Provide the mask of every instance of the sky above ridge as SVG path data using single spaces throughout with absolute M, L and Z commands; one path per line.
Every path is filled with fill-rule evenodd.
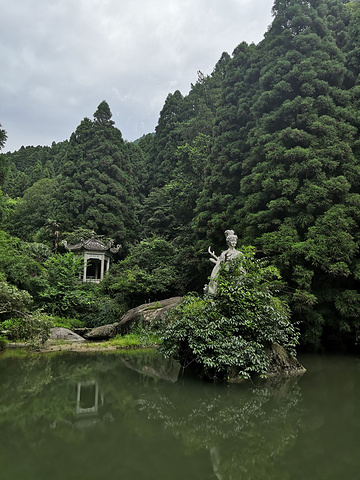
M 110 107 L 116 127 L 120 129 L 125 139 L 131 141 L 155 130 L 161 109 L 168 94 L 179 89 L 184 96 L 188 93 L 192 83 L 196 83 L 198 70 L 210 75 L 224 50 L 230 54 L 241 41 L 259 43 L 271 23 L 272 0 L 15 0 L 0 0 L 1 11 L 0 22 L 0 124 L 9 137 L 2 152 L 18 150 L 22 145 L 48 145 L 68 139 L 84 117 L 93 118 L 93 114 L 101 101 L 106 100 Z

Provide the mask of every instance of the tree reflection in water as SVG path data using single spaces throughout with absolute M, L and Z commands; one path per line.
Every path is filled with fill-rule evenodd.
M 176 437 L 181 438 L 186 450 L 192 451 L 205 448 L 209 451 L 215 475 L 218 479 L 261 478 L 289 478 L 282 469 L 276 469 L 276 462 L 294 445 L 300 427 L 301 417 L 301 395 L 297 382 L 298 378 L 273 379 L 257 387 L 252 385 L 220 386 L 207 387 L 199 397 L 197 387 L 193 396 L 191 390 L 183 386 L 187 399 L 186 403 L 181 396 L 168 391 L 168 396 L 161 392 L 137 401 L 140 410 L 146 412 L 149 418 L 161 419 L 166 428 L 171 430 Z M 243 471 L 244 477 L 240 476 Z
M 155 478 L 169 478 L 165 465 L 153 466 L 155 459 L 159 457 L 166 464 L 166 456 L 175 456 L 168 468 L 173 468 L 172 478 L 256 479 L 289 478 L 278 462 L 294 444 L 299 431 L 301 419 L 301 394 L 295 378 L 279 381 L 272 380 L 261 386 L 245 385 L 216 385 L 183 378 L 173 383 L 179 371 L 177 366 L 152 353 L 133 354 L 129 353 L 123 355 L 105 354 L 78 354 L 34 355 L 24 358 L 0 359 L 0 428 L 9 435 L 12 430 L 17 432 L 17 446 L 21 449 L 24 462 L 24 451 L 30 448 L 33 455 L 53 449 L 65 449 L 74 454 L 72 445 L 77 445 L 78 453 L 83 448 L 105 449 L 104 442 L 110 442 L 109 454 L 116 445 L 123 453 L 122 459 L 135 457 L 133 452 L 152 449 L 147 460 L 143 456 L 144 470 L 151 467 Z M 181 458 L 197 460 L 202 466 L 202 473 L 194 470 L 187 472 L 185 462 Z M 4 460 L 15 447 L 2 441 L 2 453 Z M 112 452 L 112 457 L 104 460 L 113 463 L 120 460 Z M 201 464 L 207 456 L 208 467 Z M 162 452 L 156 446 L 163 442 Z M 131 475 L 129 464 L 127 474 Z

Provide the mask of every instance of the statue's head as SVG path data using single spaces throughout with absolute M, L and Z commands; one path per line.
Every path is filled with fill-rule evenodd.
M 231 246 L 234 247 L 238 244 L 237 243 L 238 237 L 237 236 L 234 232 L 233 230 L 227 230 L 223 233 L 225 233 L 226 242 L 229 247 Z

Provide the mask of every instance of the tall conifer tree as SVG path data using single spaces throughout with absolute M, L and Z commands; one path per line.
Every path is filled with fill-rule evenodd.
M 138 197 L 140 188 L 138 180 L 140 167 L 139 160 L 134 153 L 133 149 L 129 149 L 123 139 L 121 133 L 114 125 L 109 105 L 103 101 L 95 112 L 93 121 L 87 118 L 83 120 L 71 137 L 61 180 L 57 196 L 59 203 L 59 210 L 58 217 L 64 229 L 70 230 L 79 227 L 93 229 L 98 234 L 110 236 L 120 240 L 130 240 L 136 238 L 138 226 L 137 215 Z

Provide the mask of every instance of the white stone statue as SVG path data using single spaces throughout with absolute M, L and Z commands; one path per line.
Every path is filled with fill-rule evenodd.
M 216 278 L 222 264 L 235 258 L 243 252 L 236 249 L 237 242 L 238 238 L 233 230 L 227 230 L 224 232 L 226 239 L 226 241 L 228 248 L 227 250 L 221 253 L 219 257 L 211 250 L 211 246 L 209 246 L 208 251 L 211 256 L 209 260 L 215 264 L 212 271 L 209 284 L 206 284 L 204 288 L 204 292 L 210 294 L 216 294 Z

